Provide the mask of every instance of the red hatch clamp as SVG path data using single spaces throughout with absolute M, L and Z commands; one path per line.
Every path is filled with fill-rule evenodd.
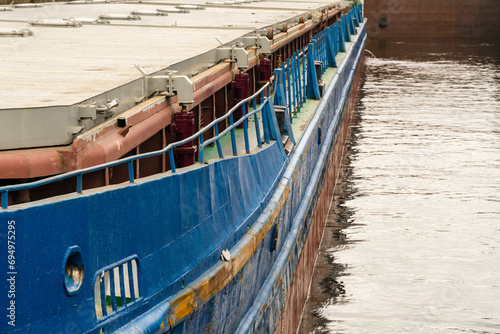
M 195 116 L 193 112 L 187 112 L 182 112 L 174 114 L 174 122 L 172 125 L 173 132 L 176 134 L 176 142 L 181 141 L 193 135 L 194 131 L 194 120 Z M 182 145 L 174 147 L 173 151 L 176 157 L 176 166 L 181 167 L 186 167 L 195 164 L 195 155 L 197 151 L 197 146 L 193 145 L 193 141 L 188 141 Z
M 234 105 L 238 104 L 240 102 L 245 99 L 249 96 L 249 76 L 247 73 L 235 74 L 235 79 L 232 83 L 231 87 L 235 90 L 235 94 Z M 241 106 L 236 110 L 234 112 L 234 122 L 238 121 L 243 115 L 243 111 Z M 248 101 L 245 105 L 245 110 L 248 114 L 248 108 L 249 104 Z M 237 126 L 239 128 L 243 128 L 243 123 Z

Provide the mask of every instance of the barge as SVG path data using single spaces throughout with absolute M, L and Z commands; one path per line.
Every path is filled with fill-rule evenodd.
M 90 0 L 6 7 L 0 14 L 2 71 L 0 117 L 0 239 L 0 266 L 4 273 L 1 306 L 7 313 L 0 325 L 4 333 L 294 333 L 298 327 L 341 158 L 344 143 L 363 66 L 366 32 L 361 5 L 283 1 L 219 1 L 182 4 L 167 0 L 144 2 L 106 2 Z

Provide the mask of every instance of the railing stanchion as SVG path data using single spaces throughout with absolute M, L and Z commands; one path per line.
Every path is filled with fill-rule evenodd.
M 219 139 L 217 139 L 216 142 L 219 158 L 223 159 L 223 154 L 221 146 Z M 219 134 L 218 127 L 218 123 L 215 123 L 214 128 L 215 136 L 217 137 Z
M 237 156 L 237 148 L 236 144 L 235 131 L 233 125 L 233 114 L 232 113 L 229 117 L 229 120 L 231 129 L 230 131 L 231 135 L 231 139 L 233 154 L 233 156 Z
M 199 163 L 202 164 L 203 164 L 204 160 L 204 152 L 203 135 L 205 133 L 201 132 L 199 136 Z
M 246 103 L 243 103 L 242 106 L 242 112 L 244 119 L 243 124 L 244 136 L 246 153 L 249 154 L 250 152 L 249 144 L 248 131 L 248 124 L 246 114 Z
M 290 60 L 290 73 L 292 77 L 292 86 L 293 90 L 292 94 L 293 98 L 293 105 L 291 109 L 290 107 L 290 111 L 296 114 L 298 104 L 297 101 L 297 85 L 296 87 L 297 82 L 295 74 L 295 62 L 292 54 L 292 58 Z
M 303 101 L 305 104 L 306 100 L 306 93 L 307 89 L 306 72 L 306 54 L 304 46 L 302 49 L 302 59 L 303 69 L 302 73 L 303 89 Z
M 105 276 L 98 275 L 97 279 L 95 280 L 99 280 L 99 284 L 100 288 L 99 288 L 101 300 L 101 309 L 104 317 L 105 316 L 107 315 L 106 290 L 105 277 Z
M 111 298 L 112 310 L 115 311 L 118 309 L 116 299 L 115 279 L 114 274 L 114 270 L 109 270 L 109 278 Z
M 269 144 L 270 140 L 269 135 L 269 126 L 267 118 L 267 109 L 265 105 L 266 103 L 270 103 L 268 98 L 261 106 L 261 110 L 262 116 L 263 125 L 264 139 L 266 144 Z
M 122 304 L 123 306 L 127 306 L 127 304 L 125 292 L 125 284 L 124 277 L 123 264 L 121 265 L 119 265 L 119 279 L 120 293 Z
M 2 209 L 7 209 L 8 207 L 8 191 L 4 191 L 4 193 L 3 191 L 1 197 L 2 205 Z
M 262 146 L 260 131 L 259 121 L 258 118 L 257 113 L 255 113 L 254 116 L 255 127 L 257 143 L 259 148 L 263 147 Z M 256 98 L 254 98 L 253 101 L 253 107 L 254 111 L 258 109 L 257 108 Z
M 300 108 L 302 105 L 303 104 L 302 99 L 302 85 L 300 73 L 300 62 L 299 53 L 297 50 L 294 57 L 296 65 L 295 70 L 296 68 L 295 74 L 297 79 L 298 95 L 298 110 L 300 113 Z
M 134 181 L 134 170 L 133 166 L 134 160 L 130 160 L 129 162 L 128 160 L 128 167 L 129 179 L 130 183 L 133 183 Z
M 286 74 L 285 73 L 286 78 L 285 87 L 288 87 L 287 92 L 288 101 L 287 106 L 287 112 L 291 112 L 293 108 L 292 95 L 292 88 L 290 75 L 291 73 L 291 62 L 289 58 L 288 61 L 283 62 L 286 63 L 287 63 Z
M 323 32 L 323 47 L 324 53 L 323 51 L 325 63 L 324 68 L 325 66 L 325 72 L 327 69 L 330 65 L 329 63 L 327 49 L 328 47 L 326 33 L 328 32 L 324 31 Z
M 78 175 L 77 173 L 77 193 L 82 193 L 82 179 L 83 173 L 79 173 Z
M 176 170 L 174 157 L 173 152 L 173 148 L 170 148 L 169 152 L 168 150 L 169 156 L 169 160 L 171 168 L 172 173 L 176 173 Z

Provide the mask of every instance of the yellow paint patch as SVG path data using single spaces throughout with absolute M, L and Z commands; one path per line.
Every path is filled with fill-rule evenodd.
M 191 288 L 197 292 L 199 299 L 200 303 L 207 301 L 212 295 L 218 292 L 227 285 L 232 278 L 231 271 L 231 262 L 220 262 L 215 269 L 212 271 L 213 275 L 207 277 L 194 283 Z
M 233 258 L 232 257 L 231 263 L 232 261 L 232 277 L 234 277 L 243 267 L 254 253 L 256 248 L 254 236 L 250 236 L 251 238 L 250 242 L 247 242 L 240 250 L 239 254 Z
M 170 301 L 172 311 L 169 320 L 170 325 L 173 326 L 180 321 L 185 317 L 193 312 L 193 302 L 197 303 L 198 299 L 196 291 L 195 291 L 190 288 L 187 288 L 183 290 L 182 289 L 178 297 Z

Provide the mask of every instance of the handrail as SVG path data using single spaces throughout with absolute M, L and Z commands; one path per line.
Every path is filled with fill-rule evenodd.
M 229 118 L 232 120 L 232 115 L 239 107 L 260 95 L 264 98 L 264 92 L 267 88 L 267 98 L 265 102 L 269 101 L 270 87 L 269 81 L 253 95 L 239 102 L 224 115 L 213 121 L 196 133 L 185 139 L 170 144 L 160 150 L 140 154 L 128 157 L 86 168 L 57 175 L 40 180 L 23 184 L 11 185 L 0 187 L 1 201 L 2 209 L 8 209 L 8 192 L 31 189 L 58 181 L 61 181 L 76 176 L 77 178 L 77 193 L 82 193 L 82 176 L 89 173 L 120 165 L 127 163 L 128 165 L 129 179 L 130 183 L 134 183 L 134 174 L 133 163 L 138 160 L 168 153 L 172 173 L 176 173 L 173 151 L 174 148 L 187 143 L 201 136 L 202 139 L 204 133 L 212 127 L 216 127 L 219 122 Z M 246 115 L 236 122 L 228 127 L 223 133 L 226 134 L 240 124 L 250 116 L 257 112 L 253 112 L 250 114 Z M 202 148 L 209 144 L 203 145 L 203 141 L 201 141 Z M 214 141 L 207 141 L 208 144 Z
M 233 151 L 233 155 L 237 157 L 237 149 L 235 141 L 235 136 L 234 129 L 240 124 L 244 123 L 244 135 L 245 139 L 246 153 L 249 153 L 248 134 L 247 130 L 248 126 L 246 121 L 250 116 L 254 115 L 259 111 L 260 111 L 265 104 L 269 103 L 270 89 L 270 83 L 268 82 L 251 96 L 244 99 L 239 102 L 234 106 L 224 115 L 213 121 L 193 136 L 198 137 L 200 141 L 199 160 L 198 158 L 199 163 L 204 163 L 203 153 L 204 153 L 203 149 L 208 145 L 216 141 L 219 157 L 223 159 L 223 155 L 219 140 L 226 134 L 231 133 L 231 138 Z M 256 105 L 256 99 L 260 94 L 263 101 L 257 112 L 255 109 L 253 112 L 246 114 L 245 109 L 246 103 L 253 100 L 254 109 Z M 218 123 L 226 119 L 229 118 L 230 126 L 224 130 L 220 135 L 218 132 Z M 214 127 L 215 136 L 211 138 L 205 143 L 203 139 L 203 133 L 212 127 Z M 233 120 L 233 113 L 241 107 L 244 115 L 239 120 L 234 123 Z M 255 118 L 257 141 L 259 143 L 260 138 L 260 133 L 258 129 L 257 115 Z M 264 92 L 266 89 L 268 98 L 264 98 Z M 266 143 L 268 143 L 268 139 L 266 137 Z
M 268 103 L 269 99 L 266 99 L 258 108 L 253 110 L 253 111 L 242 117 L 237 122 L 233 124 L 235 127 L 241 124 L 244 120 L 253 115 L 256 113 L 260 112 L 262 110 L 266 103 Z M 228 128 L 222 132 L 218 135 L 213 137 L 206 141 L 203 145 L 203 147 L 207 146 L 220 139 L 225 135 L 228 134 L 230 130 L 232 129 Z

